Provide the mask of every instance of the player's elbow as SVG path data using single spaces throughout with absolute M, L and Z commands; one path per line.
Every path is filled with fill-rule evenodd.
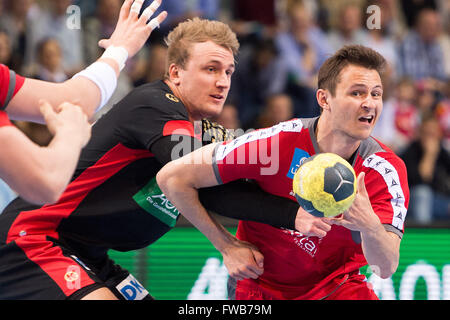
M 65 184 L 56 177 L 46 176 L 47 177 L 42 177 L 34 184 L 33 189 L 29 191 L 30 197 L 31 202 L 38 204 L 52 204 L 57 202 L 61 196 L 64 191 Z
M 398 262 L 399 261 L 391 263 L 391 264 L 380 276 L 382 279 L 386 279 L 391 277 L 397 270 L 398 266 Z
M 174 182 L 174 176 L 170 169 L 169 170 L 168 165 L 166 165 L 157 173 L 156 178 L 157 183 L 161 190 L 165 193 L 169 190 L 170 190 L 171 186 Z
M 36 165 L 33 169 L 28 182 L 24 189 L 24 193 L 23 197 L 29 201 L 36 204 L 52 204 L 57 202 L 66 188 L 68 181 L 66 175 L 56 169 L 59 166 L 54 167 L 50 165 L 51 161 L 44 161 L 49 164 L 42 164 L 42 160 L 40 165 Z
M 383 279 L 387 279 L 391 277 L 397 270 L 398 266 L 398 259 L 396 262 L 395 260 L 387 263 L 383 266 L 376 266 L 372 265 L 371 267 L 375 274 L 381 278 Z

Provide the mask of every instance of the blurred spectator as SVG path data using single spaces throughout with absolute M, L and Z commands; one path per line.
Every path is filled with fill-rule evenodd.
M 338 0 L 340 1 L 332 0 L 315 0 L 318 4 L 318 13 L 322 15 L 322 18 L 328 19 L 320 24 L 329 27 L 323 30 L 328 31 L 332 29 L 337 29 L 341 18 L 340 14 L 342 8 L 350 4 L 359 7 L 362 11 L 366 4 L 367 0 Z M 296 1 L 294 0 L 287 0 L 290 1 Z
M 98 46 L 99 40 L 109 38 L 114 30 L 117 22 L 122 2 L 121 0 L 99 0 L 97 4 L 96 15 L 85 19 L 84 28 L 84 54 L 86 63 L 91 64 L 100 57 L 104 50 Z
M 362 27 L 362 11 L 361 7 L 350 3 L 340 9 L 339 14 L 339 19 L 338 24 L 336 29 L 332 29 L 329 33 L 328 39 L 329 43 L 333 49 L 333 52 L 338 50 L 345 45 L 354 44 L 363 44 L 367 36 L 366 31 Z
M 374 0 L 368 2 L 368 6 L 373 5 L 379 6 L 382 13 L 380 16 L 381 19 L 379 28 L 372 28 L 367 31 L 367 38 L 364 40 L 363 45 L 370 47 L 381 54 L 387 60 L 389 69 L 391 70 L 391 76 L 396 78 L 396 68 L 398 64 L 398 53 L 396 49 L 396 35 L 393 30 L 388 30 L 389 26 L 393 29 L 397 27 L 395 27 L 392 19 L 394 14 L 392 6 L 392 1 L 386 0 Z
M 409 145 L 416 136 L 420 120 L 420 113 L 416 104 L 417 95 L 416 94 L 416 88 L 413 81 L 407 78 L 399 80 L 394 90 L 391 94 L 389 85 L 384 84 L 384 88 L 383 99 L 385 103 L 383 112 L 374 129 L 373 136 L 379 139 L 397 153 L 402 151 L 405 147 Z
M 274 94 L 276 95 L 269 96 L 266 100 L 266 105 L 255 126 L 257 128 L 265 128 L 270 127 L 279 123 L 285 121 L 292 119 L 294 115 L 293 104 L 292 100 L 289 95 L 283 94 Z
M 279 55 L 274 43 L 272 39 L 260 39 L 252 46 L 243 47 L 237 60 L 236 70 L 233 75 L 231 88 L 229 96 L 232 101 L 236 101 L 236 105 L 238 109 L 240 121 L 244 129 L 250 128 L 262 110 L 266 97 L 272 94 L 283 92 L 286 86 L 287 76 L 287 70 L 285 62 Z
M 315 26 L 310 13 L 305 6 L 296 4 L 295 6 L 288 8 L 289 30 L 276 35 L 275 40 L 281 56 L 287 63 L 290 76 L 296 83 L 313 88 L 317 86 L 316 82 L 317 73 L 320 67 L 329 55 L 332 54 L 332 49 L 327 43 L 326 35 L 320 29 Z
M 287 85 L 285 91 L 292 97 L 294 105 L 294 115 L 297 117 L 312 117 L 319 114 L 319 108 L 316 101 L 315 92 L 317 85 L 317 73 L 320 67 L 327 57 L 333 53 L 333 49 L 328 44 L 326 35 L 316 26 L 311 13 L 307 7 L 301 4 L 295 3 L 292 6 L 287 8 L 288 24 L 289 28 L 287 32 L 282 32 L 276 36 L 275 40 L 280 51 L 280 55 L 287 65 L 289 75 Z
M 115 28 L 123 1 L 119 0 L 98 0 L 94 16 L 87 17 L 83 26 L 83 42 L 85 62 L 89 64 L 98 59 L 104 51 L 97 43 L 102 39 L 106 39 L 110 37 Z M 136 63 L 139 59 L 141 53 L 140 53 L 127 61 L 125 72 L 121 73 L 118 79 L 117 87 L 113 95 L 104 107 L 94 116 L 94 120 L 98 119 L 112 108 L 114 104 L 121 100 L 133 87 L 132 81 L 129 76 L 128 71 L 134 69 Z
M 146 58 L 142 67 L 141 76 L 134 82 L 134 86 L 136 87 L 143 84 L 155 81 L 156 80 L 163 79 L 166 71 L 167 57 L 167 46 L 163 44 L 155 43 L 150 46 L 148 58 Z
M 413 218 L 420 223 L 429 223 L 435 220 L 450 219 L 450 155 L 442 146 L 442 132 L 440 128 L 439 123 L 434 116 L 430 115 L 424 118 L 421 124 L 419 138 L 412 143 L 401 156 L 408 170 L 408 181 L 411 192 L 410 211 Z
M 165 10 L 170 14 L 161 26 L 160 29 L 156 29 L 152 34 L 152 39 L 156 39 L 160 40 L 170 32 L 178 23 L 187 19 L 191 19 L 194 17 L 200 17 L 212 20 L 218 19 L 220 4 L 220 0 L 187 0 L 183 1 L 177 0 L 163 0 L 158 12 Z M 145 0 L 145 3 L 150 3 L 154 0 Z
M 84 18 L 89 17 L 93 15 L 96 13 L 99 0 L 74 0 L 74 4 L 80 7 L 82 16 Z M 121 4 L 123 1 L 121 0 Z
M 277 31 L 279 23 L 278 24 L 277 8 L 282 1 L 270 0 L 249 0 L 247 1 L 231 0 L 227 8 L 230 12 L 230 18 L 228 23 L 237 36 L 242 46 L 244 46 L 249 42 L 253 41 L 255 37 L 258 38 L 273 38 Z
M 445 20 L 444 16 L 441 11 L 442 22 L 442 26 L 441 31 L 438 37 L 438 41 L 440 46 L 441 46 L 444 57 L 444 63 L 445 73 L 447 80 L 450 80 L 450 1 L 446 1 L 448 7 L 445 12 Z
M 21 72 L 24 62 L 26 54 L 30 50 L 30 36 L 35 26 L 33 17 L 30 13 L 30 10 L 34 3 L 34 0 L 9 0 L 5 2 L 5 7 L 0 19 L 0 29 L 5 31 L 9 37 L 12 49 L 14 53 L 9 66 L 17 72 Z
M 63 67 L 68 74 L 71 75 L 82 69 L 84 65 L 82 32 L 81 25 L 79 27 L 75 26 L 69 28 L 67 24 L 69 16 L 67 12 L 68 7 L 72 4 L 73 0 L 48 0 L 48 9 L 43 10 L 34 18 L 33 27 L 29 35 L 30 46 L 27 49 L 25 60 L 26 66 L 36 62 L 37 46 L 42 39 L 50 37 L 57 39 L 61 46 L 63 57 Z
M 0 63 L 5 65 L 10 66 L 11 61 L 12 53 L 11 43 L 8 35 L 6 32 L 0 31 Z
M 415 80 L 419 80 L 430 77 L 442 80 L 446 79 L 445 70 L 444 57 L 442 49 L 438 41 L 438 37 L 441 31 L 440 18 L 436 11 L 429 9 L 424 9 L 419 14 L 415 29 L 411 30 L 405 37 L 400 46 L 399 61 L 399 71 L 401 75 L 410 77 Z
M 218 118 L 217 117 L 214 121 L 228 129 L 230 129 L 235 130 L 240 129 L 240 123 L 238 114 L 238 110 L 234 104 L 230 102 L 226 102 L 223 107 L 223 109 L 221 113 Z
M 35 67 L 35 71 L 33 72 L 32 77 L 41 80 L 52 82 L 63 82 L 68 79 L 68 75 L 64 71 L 62 65 L 62 55 L 61 48 L 58 41 L 55 39 L 49 38 L 43 40 L 38 44 L 37 48 L 38 62 Z
M 411 28 L 415 26 L 416 24 L 419 13 L 424 9 L 431 9 L 436 10 L 437 8 L 436 0 L 401 0 L 401 5 L 406 21 L 408 27 Z
M 446 150 L 450 153 L 450 81 L 448 81 L 443 91 L 444 96 L 442 100 L 438 102 L 436 106 L 435 113 L 439 121 L 441 128 L 443 131 L 443 145 Z
M 379 7 L 381 13 L 380 17 L 381 21 L 381 29 L 384 36 L 389 38 L 395 41 L 401 39 L 406 34 L 407 28 L 404 15 L 400 4 L 398 0 L 369 0 L 365 8 L 367 14 L 367 8 L 371 5 L 375 5 Z
M 396 140 L 395 115 L 397 103 L 396 91 L 396 83 L 392 75 L 392 69 L 387 69 L 381 76 L 382 81 L 383 85 L 383 110 L 380 116 L 377 121 L 373 131 L 372 136 L 376 138 L 389 147 L 395 151 L 397 145 Z

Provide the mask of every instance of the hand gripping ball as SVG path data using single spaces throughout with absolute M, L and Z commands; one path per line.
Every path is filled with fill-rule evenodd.
M 308 212 L 318 217 L 333 217 L 339 215 L 350 207 L 354 200 L 356 191 L 356 178 L 354 170 L 350 164 L 343 158 L 333 153 L 319 153 L 309 158 L 299 167 L 294 176 L 293 181 L 293 190 L 296 198 L 300 205 Z

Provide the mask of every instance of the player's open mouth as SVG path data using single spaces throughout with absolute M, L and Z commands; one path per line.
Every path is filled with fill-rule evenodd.
M 368 116 L 363 116 L 358 119 L 358 120 L 362 122 L 366 122 L 370 124 L 373 122 L 374 118 L 374 116 L 372 115 Z
M 212 97 L 219 100 L 223 99 L 223 96 L 221 95 L 209 95 Z

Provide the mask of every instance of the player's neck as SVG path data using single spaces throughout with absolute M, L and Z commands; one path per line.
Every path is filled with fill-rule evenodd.
M 320 117 L 316 128 L 315 133 L 320 152 L 329 152 L 334 153 L 338 155 L 347 160 L 351 158 L 351 157 L 360 145 L 361 141 L 353 138 L 349 136 L 342 132 L 335 130 L 324 121 Z
M 181 94 L 176 85 L 172 83 L 169 79 L 165 79 L 164 81 L 171 90 L 174 95 L 182 102 L 188 114 L 189 121 L 193 123 L 202 119 L 202 117 L 198 115 L 193 114 L 189 109 L 188 106 L 183 99 L 182 95 Z

